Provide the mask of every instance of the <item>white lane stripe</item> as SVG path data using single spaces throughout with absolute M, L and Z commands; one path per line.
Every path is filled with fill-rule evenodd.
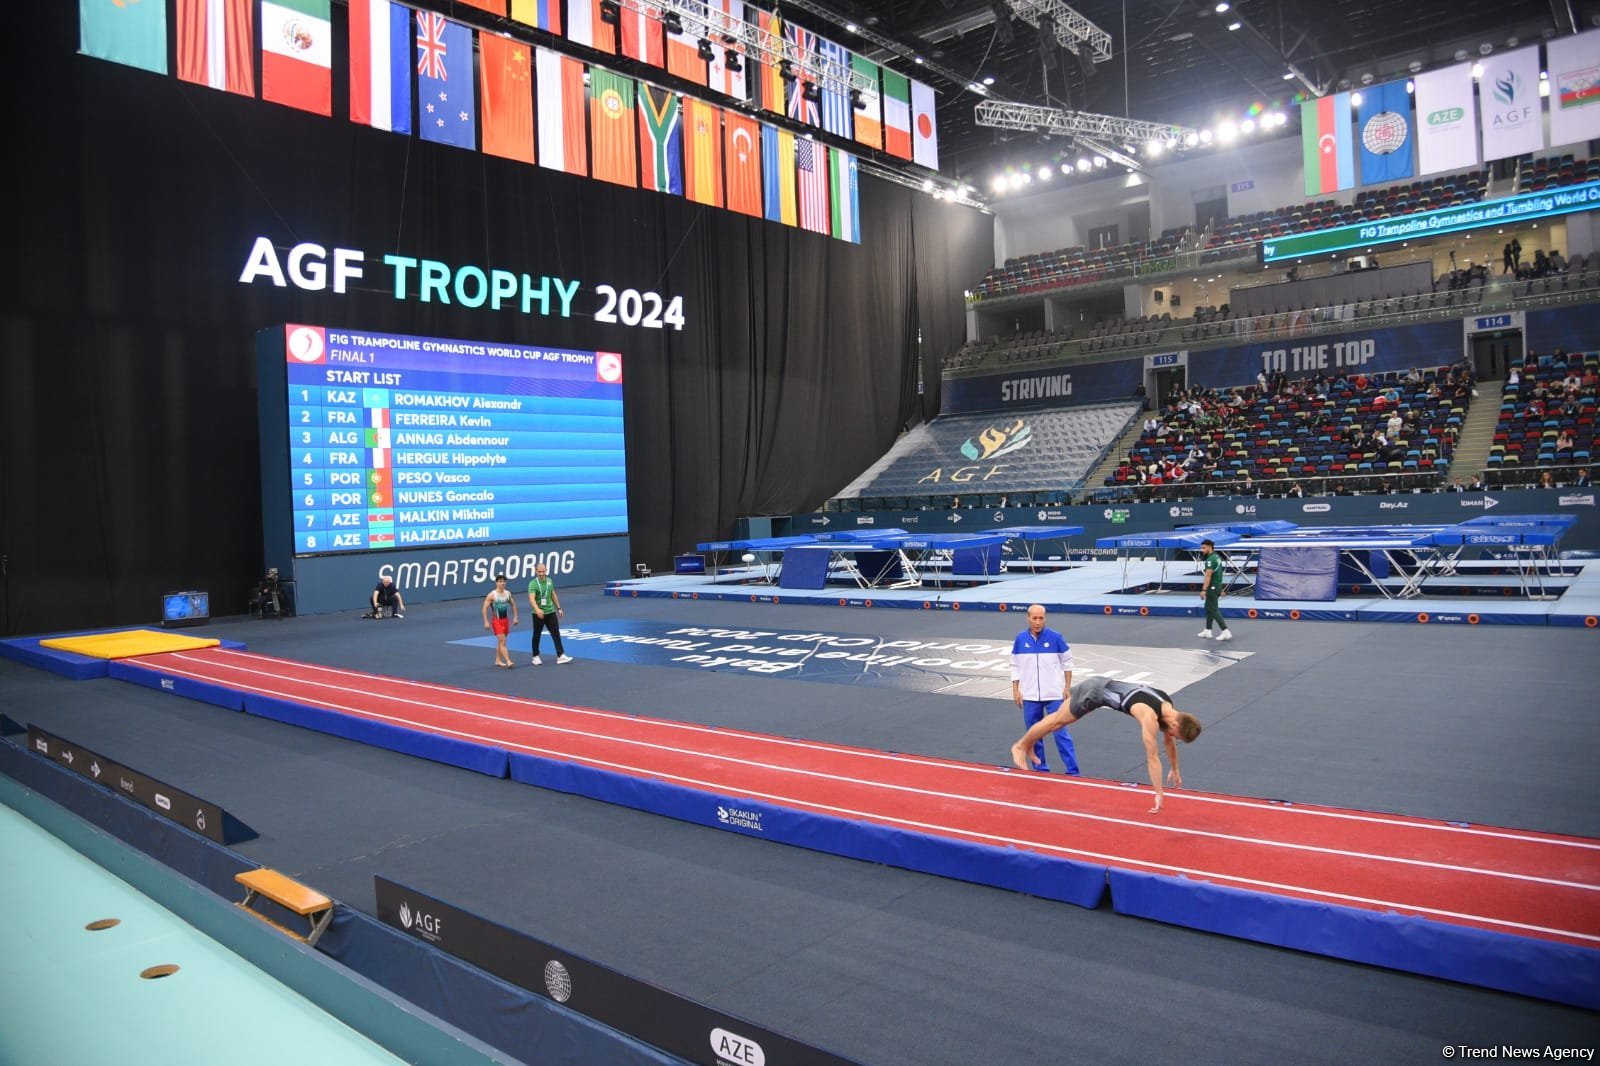
M 1339 900 L 1566 937 L 1600 943 L 1600 936 L 1394 901 L 1364 897 L 1174 865 L 1133 860 L 1125 857 L 976 831 L 954 830 L 940 825 L 785 796 L 739 788 L 731 790 L 737 795 L 877 822 L 889 822 L 921 830 L 983 840 L 993 844 L 1041 850 L 1122 865 Z M 489 746 L 508 747 L 559 760 L 614 770 L 645 778 L 672 781 L 715 793 L 729 793 L 728 785 L 600 759 L 575 756 L 567 752 L 431 725 L 396 716 L 328 702 L 327 708 L 356 715 L 414 727 L 425 732 L 442 733 Z M 297 693 L 261 688 L 258 693 L 294 701 Z M 170 669 L 178 675 L 209 681 L 205 675 Z
M 746 758 L 672 746 L 636 738 L 622 738 L 551 724 L 517 719 L 404 697 L 376 697 L 368 690 L 279 675 L 238 666 L 223 668 L 347 695 L 363 696 L 459 716 L 652 750 L 695 759 L 707 759 L 778 773 L 784 773 L 830 782 L 1054 817 L 1068 818 L 1244 844 L 1473 875 L 1493 877 L 1600 893 L 1600 884 L 1588 884 L 1507 871 L 1346 850 L 1296 842 L 1280 841 L 1127 819 L 1072 810 L 1050 809 L 1013 801 L 953 793 L 757 761 Z M 572 758 L 587 759 L 573 753 Z M 947 831 L 964 832 L 952 827 Z
M 1167 792 L 1167 801 L 1177 800 L 1355 822 L 1599 851 L 1600 842 L 1564 839 L 1512 831 L 1411 820 L 1403 816 L 1383 816 L 1276 804 L 1261 800 L 1181 792 Z M 833 752 L 846 751 L 868 759 L 951 769 L 966 773 L 1015 778 L 1017 771 L 926 757 L 859 749 L 738 730 L 724 729 L 649 717 L 650 722 L 664 727 L 717 736 L 736 735 L 763 743 L 809 750 Z M 231 649 L 225 654 L 351 678 L 368 678 L 382 682 L 446 693 L 467 693 L 490 701 L 547 708 L 611 720 L 637 722 L 642 716 L 458 688 L 292 661 Z M 1081 788 L 1127 792 L 1125 785 L 1054 775 L 1039 775 L 1036 783 L 1050 787 Z M 203 663 L 216 663 L 216 659 L 199 659 Z

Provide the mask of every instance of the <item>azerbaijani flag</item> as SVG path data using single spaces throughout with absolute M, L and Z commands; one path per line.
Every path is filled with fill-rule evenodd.
M 1302 103 L 1302 144 L 1306 195 L 1310 196 L 1355 187 L 1354 143 L 1350 93 L 1345 92 Z
M 328 0 L 263 0 L 261 5 L 262 97 L 266 100 L 331 117 L 331 32 Z
M 349 39 L 350 119 L 354 122 L 397 133 L 409 133 L 412 129 L 410 80 L 412 31 L 409 10 L 388 0 L 349 0 Z

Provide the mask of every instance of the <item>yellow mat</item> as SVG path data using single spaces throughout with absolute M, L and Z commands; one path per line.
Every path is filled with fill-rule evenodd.
M 45 639 L 40 641 L 40 646 L 101 659 L 118 659 L 162 653 L 193 650 L 219 646 L 218 639 L 202 638 L 158 630 L 138 629 L 70 637 Z

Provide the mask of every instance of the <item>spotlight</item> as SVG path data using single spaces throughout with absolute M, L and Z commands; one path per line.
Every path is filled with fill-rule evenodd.
M 992 76 L 985 76 L 982 80 L 983 85 L 988 86 L 992 86 L 996 79 Z
M 1361 106 L 1363 99 L 1363 95 L 1359 91 L 1351 93 L 1350 97 L 1352 106 L 1357 107 Z
M 1206 144 L 1210 144 L 1213 139 L 1213 135 L 1211 130 L 1208 129 L 1200 131 L 1199 136 L 1201 143 Z
M 934 188 L 934 183 L 929 179 L 925 179 L 922 185 L 922 190 L 925 192 L 931 192 Z
M 1048 167 L 1041 167 L 1039 174 L 1040 181 L 1049 181 L 1053 173 L 1052 169 Z
M 1217 127 L 1217 139 L 1222 143 L 1229 143 L 1237 136 L 1237 129 L 1232 122 L 1224 122 Z
M 805 99 L 812 102 L 820 101 L 821 97 L 821 90 L 819 85 L 814 82 L 806 82 L 803 86 L 802 92 Z
M 1012 175 L 1009 181 L 1010 186 L 1013 190 L 1020 189 L 1029 182 L 1026 175 L 1021 173 L 1017 173 Z
M 1163 147 L 1161 142 L 1157 139 L 1151 139 L 1146 143 L 1145 148 L 1146 154 L 1153 157 L 1160 155 Z
M 702 38 L 698 41 L 697 52 L 699 58 L 708 63 L 714 61 L 716 53 L 709 39 Z
M 1408 79 L 1406 82 L 1406 90 L 1408 94 L 1414 94 L 1415 90 L 1415 81 Z
M 1550 82 L 1547 80 L 1541 80 L 1539 83 L 1539 96 L 1548 98 L 1550 94 Z
M 613 25 L 619 24 L 621 12 L 620 5 L 616 0 L 601 0 L 600 9 L 601 22 Z
M 782 80 L 786 82 L 791 82 L 796 80 L 793 70 L 793 65 L 791 61 L 787 59 L 782 59 L 778 65 L 779 73 Z
M 742 64 L 740 58 L 739 53 L 730 48 L 725 50 L 724 57 L 724 65 L 727 71 L 734 73 L 739 73 L 742 69 Z
M 1225 0 L 1220 0 L 1215 5 L 1214 9 L 1216 13 L 1224 13 L 1230 10 L 1231 4 Z
M 1196 132 L 1190 132 L 1186 137 L 1184 142 L 1186 147 L 1193 148 L 1197 146 L 1200 142 L 1200 135 Z
M 674 11 L 669 11 L 662 17 L 662 22 L 664 27 L 668 33 L 682 35 L 684 27 L 681 17 Z
M 1249 134 L 1255 131 L 1256 125 L 1253 119 L 1244 119 L 1240 125 L 1240 132 L 1244 134 Z
M 1093 166 L 1087 158 L 1079 158 L 1077 161 L 1077 167 L 1080 172 L 1088 172 Z
M 1233 21 L 1228 24 L 1227 29 L 1230 31 L 1237 31 L 1242 27 L 1242 23 L 1239 21 Z
M 1102 168 L 1106 166 L 1108 161 L 1104 156 L 1096 155 L 1093 161 L 1095 167 Z
M 850 89 L 848 96 L 853 110 L 865 110 L 866 106 L 862 91 L 858 89 Z
M 1471 75 L 1474 80 L 1481 80 L 1485 68 L 1481 62 L 1474 62 L 1471 68 Z
M 1291 70 L 1285 72 L 1282 76 L 1282 80 L 1288 81 L 1293 80 L 1295 76 L 1294 72 Z
M 1073 165 L 1067 162 L 1062 162 L 1059 169 L 1062 175 L 1069 176 L 1073 173 Z
M 855 23 L 851 22 L 845 25 L 846 32 L 853 34 L 859 32 L 859 28 Z
M 996 175 L 991 182 L 991 188 L 994 193 L 998 194 L 1002 194 L 1009 188 L 1009 184 L 1006 178 L 1002 175 Z

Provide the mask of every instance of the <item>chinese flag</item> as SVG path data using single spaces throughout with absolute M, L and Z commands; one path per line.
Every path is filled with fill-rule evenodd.
M 530 46 L 493 34 L 479 34 L 483 152 L 532 164 L 534 161 L 532 80 L 533 76 Z

